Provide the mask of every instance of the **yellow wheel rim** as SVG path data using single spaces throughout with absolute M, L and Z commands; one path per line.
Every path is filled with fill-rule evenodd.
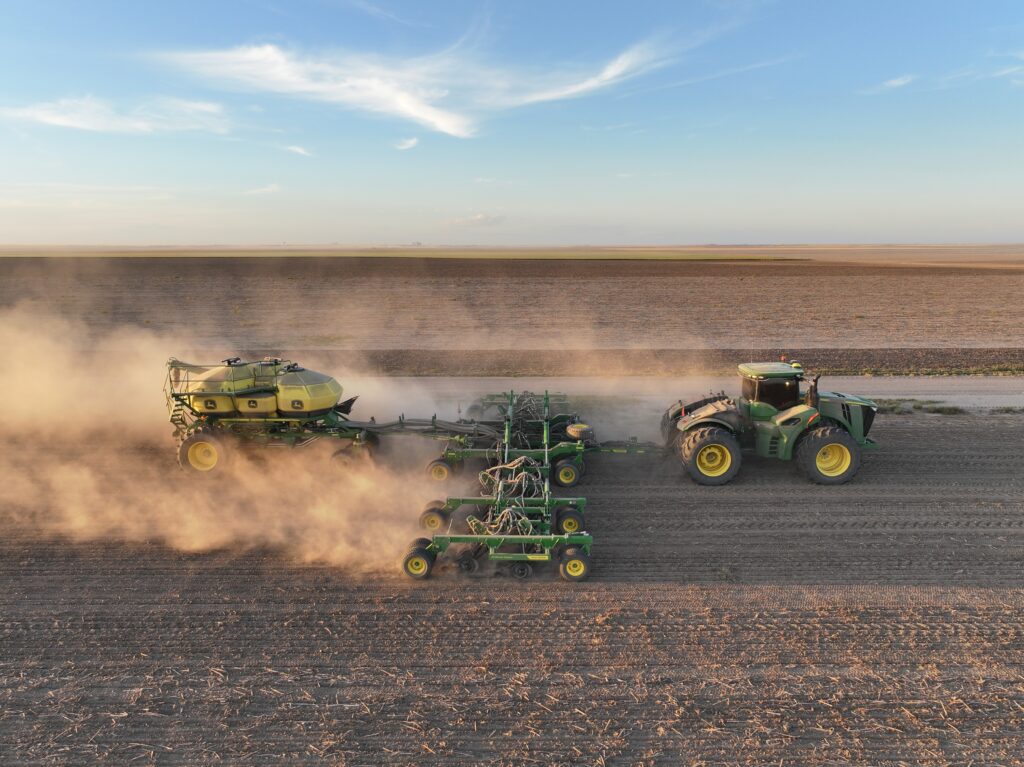
M 566 573 L 572 576 L 577 577 L 581 575 L 585 572 L 586 566 L 582 560 L 576 558 L 568 560 L 565 564 Z
M 217 448 L 213 443 L 202 441 L 197 441 L 189 447 L 187 454 L 187 458 L 190 465 L 194 470 L 206 472 L 212 470 L 216 467 L 219 458 Z
M 819 450 L 816 456 L 816 468 L 823 475 L 829 477 L 840 476 L 848 470 L 852 462 L 852 456 L 850 451 L 845 445 L 838 443 L 832 443 L 824 446 Z
M 419 575 L 424 573 L 427 568 L 427 562 L 425 558 L 421 556 L 415 556 L 406 561 L 406 568 L 409 573 L 413 575 Z
M 575 467 L 567 466 L 560 469 L 558 474 L 559 480 L 564 484 L 568 484 L 574 481 L 577 475 Z
M 429 530 L 436 530 L 440 528 L 442 524 L 441 516 L 435 512 L 426 516 L 424 523 L 425 528 Z
M 730 452 L 723 444 L 712 444 L 704 447 L 698 452 L 696 460 L 698 468 L 702 474 L 711 477 L 717 477 L 726 473 L 731 466 L 732 460 Z
M 572 517 L 568 517 L 562 521 L 562 528 L 565 533 L 574 533 L 578 531 L 580 526 L 579 520 Z
M 434 480 L 441 481 L 446 481 L 449 475 L 449 467 L 445 464 L 434 464 L 431 469 L 431 476 Z

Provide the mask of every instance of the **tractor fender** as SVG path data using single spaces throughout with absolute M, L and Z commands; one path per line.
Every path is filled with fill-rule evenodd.
M 678 430 L 685 433 L 691 431 L 696 428 L 712 425 L 722 427 L 734 434 L 738 433 L 737 424 L 731 423 L 729 419 L 723 417 L 715 418 L 710 417 L 697 420 L 682 420 L 677 423 Z

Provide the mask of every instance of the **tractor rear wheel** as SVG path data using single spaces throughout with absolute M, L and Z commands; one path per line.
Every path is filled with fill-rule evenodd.
M 796 449 L 796 459 L 799 466 L 810 480 L 816 483 L 826 485 L 834 485 L 846 483 L 858 473 L 861 463 L 861 449 L 854 438 L 844 429 L 833 426 L 817 427 L 806 433 L 801 439 Z
M 184 440 L 178 448 L 178 461 L 180 466 L 188 472 L 203 475 L 207 475 L 225 467 L 228 458 L 223 441 L 209 432 L 205 431 L 197 431 Z
M 708 426 L 695 429 L 682 443 L 680 453 L 683 464 L 691 478 L 698 484 L 707 485 L 723 485 L 731 481 L 738 473 L 741 463 L 739 442 L 732 433 L 721 427 Z

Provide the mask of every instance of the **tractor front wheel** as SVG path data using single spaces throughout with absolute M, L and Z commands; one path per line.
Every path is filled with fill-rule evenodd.
M 694 482 L 704 485 L 724 485 L 731 481 L 738 473 L 741 463 L 741 455 L 738 440 L 732 433 L 722 427 L 701 427 L 692 431 L 685 437 L 680 446 L 680 456 L 684 466 Z
M 197 431 L 184 440 L 178 448 L 178 461 L 180 466 L 188 472 L 201 475 L 208 475 L 224 468 L 227 462 L 227 454 L 222 440 L 205 431 Z
M 847 483 L 859 470 L 861 463 L 861 448 L 848 432 L 838 427 L 827 426 L 816 428 L 806 433 L 797 446 L 796 451 L 796 460 L 801 469 L 812 482 L 825 485 L 835 485 Z

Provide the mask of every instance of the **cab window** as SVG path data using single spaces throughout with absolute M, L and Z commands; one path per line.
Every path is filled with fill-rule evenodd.
M 756 401 L 757 384 L 756 380 L 748 378 L 742 378 L 742 397 L 750 401 Z
M 769 379 L 761 380 L 758 390 L 757 400 L 771 405 L 781 411 L 799 404 L 800 399 L 799 384 L 797 379 Z

